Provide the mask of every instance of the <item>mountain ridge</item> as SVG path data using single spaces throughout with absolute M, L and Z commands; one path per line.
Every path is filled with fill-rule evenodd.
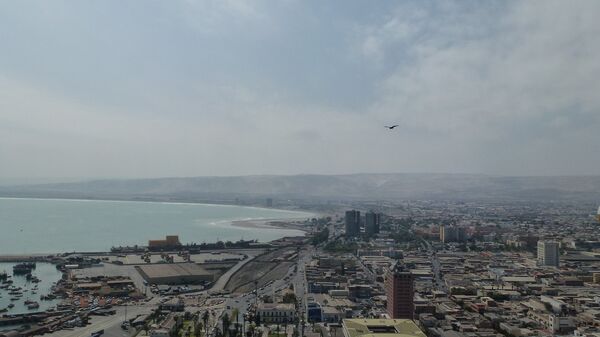
M 218 177 L 180 177 L 125 179 L 101 179 L 77 182 L 8 186 L 0 186 L 0 197 L 73 197 L 134 199 L 139 198 L 193 200 L 214 198 L 218 199 L 244 197 L 279 197 L 283 198 L 357 200 L 456 199 L 541 200 L 545 201 L 560 200 L 579 200 L 600 201 L 600 176 L 503 176 L 476 174 L 413 173 L 358 173 L 338 175 L 306 174 L 294 175 L 261 175 Z

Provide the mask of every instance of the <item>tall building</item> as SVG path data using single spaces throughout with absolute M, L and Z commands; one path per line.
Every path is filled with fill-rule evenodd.
M 360 211 L 352 210 L 350 211 L 346 211 L 345 216 L 345 222 L 346 236 L 358 236 L 360 233 Z
M 392 266 L 389 271 L 385 281 L 387 300 L 387 312 L 390 317 L 394 319 L 398 318 L 413 319 L 414 311 L 414 276 L 401 260 L 397 260 Z
M 442 225 L 441 224 L 439 232 L 440 237 L 439 238 L 442 243 L 453 242 L 464 242 L 467 240 L 467 236 L 466 229 L 463 227 L 448 226 Z
M 380 221 L 380 215 L 372 211 L 370 211 L 365 214 L 365 231 L 368 236 L 378 233 L 379 233 Z
M 544 266 L 552 266 L 559 267 L 559 243 L 555 241 L 538 241 L 537 248 L 537 256 L 538 264 Z

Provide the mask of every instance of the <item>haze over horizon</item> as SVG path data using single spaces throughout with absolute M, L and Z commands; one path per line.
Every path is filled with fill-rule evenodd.
M 4 48 L 0 61 L 0 183 L 19 180 L 58 182 L 62 179 L 125 178 L 317 174 L 343 174 L 367 172 L 418 172 L 469 173 L 512 176 L 600 175 L 600 25 L 596 18 L 600 5 L 597 1 L 555 1 L 533 2 L 503 1 L 473 2 L 468 1 L 380 3 L 353 1 L 326 2 L 217 1 L 80 2 L 72 1 L 34 2 L 0 2 L 0 40 Z M 400 124 L 393 132 L 383 125 Z

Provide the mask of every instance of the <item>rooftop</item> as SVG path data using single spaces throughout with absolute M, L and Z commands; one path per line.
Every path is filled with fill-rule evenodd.
M 414 336 L 422 337 L 426 336 L 416 324 L 411 319 L 344 319 L 343 321 L 344 333 L 346 337 L 416 337 Z

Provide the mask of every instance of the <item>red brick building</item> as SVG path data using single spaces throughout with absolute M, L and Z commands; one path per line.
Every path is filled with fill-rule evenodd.
M 413 319 L 414 313 L 414 276 L 399 259 L 391 268 L 385 280 L 387 299 L 387 312 L 391 319 L 401 318 L 408 319 Z

